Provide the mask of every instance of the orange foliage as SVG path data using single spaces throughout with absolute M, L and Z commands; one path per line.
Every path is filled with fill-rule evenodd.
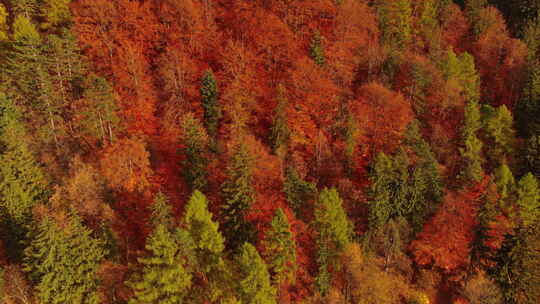
M 381 151 L 389 152 L 398 146 L 403 133 L 413 117 L 413 113 L 410 104 L 401 94 L 388 89 L 377 83 L 368 83 L 360 88 L 357 94 L 357 99 L 349 103 L 350 111 L 358 122 L 361 136 L 363 143 L 369 146 L 371 154 Z
M 486 189 L 488 179 L 486 178 L 476 185 L 468 189 L 458 193 L 449 192 L 446 196 L 444 201 L 435 215 L 424 225 L 424 229 L 410 245 L 410 249 L 416 263 L 422 266 L 426 266 L 433 265 L 448 273 L 451 273 L 462 269 L 469 264 L 471 245 L 474 235 L 474 230 L 477 223 L 476 217 L 479 206 L 479 199 Z

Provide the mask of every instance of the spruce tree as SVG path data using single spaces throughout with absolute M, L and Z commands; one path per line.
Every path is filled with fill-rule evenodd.
M 189 268 L 192 263 L 194 244 L 188 232 L 180 229 L 175 229 L 167 199 L 163 194 L 158 194 L 152 207 L 152 215 L 153 231 L 148 238 L 146 244 L 147 256 L 137 259 L 142 266 L 140 272 L 127 283 L 134 289 L 134 296 L 129 300 L 130 304 L 162 303 L 175 304 L 183 303 L 189 292 L 192 282 L 192 275 Z
M 208 133 L 211 137 L 215 137 L 217 132 L 219 121 L 222 115 L 221 107 L 218 100 L 219 96 L 217 84 L 215 77 L 212 70 L 207 70 L 204 74 L 201 81 L 201 85 L 200 92 L 202 99 L 202 103 L 204 110 L 204 117 L 205 123 Z
M 271 222 L 269 230 L 266 232 L 263 244 L 265 251 L 264 255 L 275 283 L 279 287 L 284 282 L 292 283 L 294 282 L 297 265 L 296 264 L 296 244 L 289 221 L 283 210 L 280 207 L 276 212 Z
M 474 35 L 478 38 L 479 35 L 483 32 L 485 28 L 485 24 L 482 24 L 480 14 L 482 9 L 488 5 L 488 0 L 465 0 L 465 11 L 473 30 Z
M 536 178 L 530 173 L 521 178 L 518 184 L 517 189 L 517 204 L 519 208 L 520 218 L 524 227 L 528 227 L 540 218 L 540 192 L 538 188 L 538 183 Z
M 532 136 L 526 140 L 524 149 L 523 153 L 525 164 L 526 169 L 532 173 L 537 177 L 540 177 L 540 135 L 535 135 L 537 136 Z
M 48 192 L 48 183 L 44 174 L 25 141 L 26 131 L 22 123 L 20 113 L 14 104 L 0 91 L 0 162 L 3 166 L 0 166 L 0 209 L 3 219 L 2 227 L 5 233 L 4 239 L 6 248 L 10 257 L 16 260 L 20 258 L 28 230 L 32 221 L 31 210 L 37 203 L 46 199 Z
M 335 188 L 329 189 L 325 188 L 320 194 L 316 204 L 315 217 L 313 225 L 318 233 L 316 242 L 318 246 L 318 255 L 317 259 L 319 266 L 319 273 L 316 280 L 319 291 L 324 295 L 328 292 L 331 284 L 331 264 L 335 267 L 339 268 L 338 257 L 341 252 L 351 243 L 353 234 L 353 227 L 343 207 L 343 202 Z
M 47 217 L 41 220 L 36 229 L 34 238 L 25 252 L 25 268 L 36 285 L 37 297 L 41 303 L 60 304 L 70 303 L 93 304 L 101 303 L 97 293 L 98 285 L 97 271 L 106 253 L 103 242 L 92 236 L 92 231 L 82 225 L 80 219 L 76 216 L 68 216 L 65 223 L 57 223 L 55 219 Z
M 390 47 L 390 51 L 393 52 L 404 49 L 410 44 L 412 37 L 412 9 L 410 0 L 377 0 L 375 3 L 379 19 L 379 26 L 382 32 L 382 39 L 385 44 Z
M 512 114 L 504 104 L 495 109 L 489 106 L 484 106 L 483 130 L 485 134 L 485 142 L 490 143 L 486 148 L 488 156 L 493 165 L 499 165 L 500 162 L 512 154 L 515 143 L 515 136 L 513 126 L 513 119 Z
M 63 25 L 68 23 L 71 19 L 71 15 L 70 11 L 69 4 L 72 0 L 44 0 L 41 4 L 40 13 L 41 17 L 46 21 L 41 24 L 42 29 L 48 29 Z
M 234 249 L 239 247 L 245 242 L 251 242 L 254 236 L 254 229 L 246 219 L 247 212 L 253 203 L 255 198 L 255 191 L 252 184 L 252 157 L 249 152 L 245 143 L 240 143 L 236 145 L 234 153 L 227 171 L 227 179 L 224 184 L 222 190 L 225 202 L 222 208 L 222 215 L 224 223 L 223 230 L 230 249 Z
M 272 125 L 271 136 L 272 148 L 274 153 L 282 158 L 285 156 L 290 138 L 290 130 L 288 124 L 288 118 L 287 113 L 288 101 L 286 95 L 285 89 L 281 84 L 278 88 L 278 94 L 277 99 L 278 103 L 274 111 L 273 126 Z
M 311 57 L 317 65 L 322 66 L 324 65 L 326 61 L 326 57 L 324 51 L 323 43 L 323 39 L 319 31 L 315 31 L 311 40 L 310 49 L 310 55 Z
M 509 198 L 515 190 L 516 184 L 515 179 L 510 169 L 506 163 L 503 163 L 500 167 L 495 170 L 495 182 L 497 187 L 497 191 L 499 195 L 502 202 L 506 203 L 507 198 Z
M 317 189 L 315 184 L 304 180 L 300 177 L 297 171 L 292 167 L 288 167 L 286 170 L 286 178 L 284 184 L 284 189 L 289 206 L 294 210 L 296 215 L 301 218 L 305 213 L 306 208 L 310 202 L 315 200 L 317 193 Z
M 184 151 L 183 151 L 186 158 L 183 162 L 183 174 L 186 180 L 192 189 L 204 191 L 207 184 L 208 147 L 209 143 L 209 139 L 206 131 L 201 124 L 198 119 L 195 118 L 193 114 L 189 113 L 183 119 L 182 124 Z
M 254 246 L 248 243 L 244 243 L 237 258 L 237 262 L 239 271 L 239 281 L 237 290 L 241 303 L 264 304 L 275 304 L 276 291 L 274 287 L 272 287 L 269 273 L 266 265 Z
M 521 97 L 518 101 L 515 111 L 516 115 L 516 123 L 517 129 L 520 135 L 526 137 L 530 137 L 540 135 L 540 63 L 534 61 L 529 63 L 527 73 L 527 79 L 525 83 Z
M 371 188 L 370 190 L 372 199 L 369 204 L 369 222 L 370 230 L 374 230 L 384 225 L 396 211 L 393 205 L 393 186 L 397 180 L 392 159 L 388 157 L 385 153 L 381 152 L 376 156 L 370 177 L 371 183 Z

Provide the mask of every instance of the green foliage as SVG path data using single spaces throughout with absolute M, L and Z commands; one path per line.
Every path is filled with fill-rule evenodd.
M 8 14 L 7 10 L 4 5 L 0 3 L 0 43 L 9 39 L 8 34 L 8 25 L 7 23 L 9 14 Z
M 12 37 L 15 43 L 19 43 L 23 44 L 34 45 L 34 46 L 39 44 L 41 40 L 40 36 L 37 30 L 35 25 L 31 21 L 31 19 L 27 17 L 22 15 L 18 15 L 15 19 L 12 26 L 13 30 Z
M 100 303 L 97 292 L 98 282 L 96 273 L 105 254 L 102 241 L 92 237 L 92 231 L 82 225 L 79 219 L 75 216 L 69 216 L 62 225 L 47 217 L 42 220 L 36 228 L 35 236 L 29 246 L 25 251 L 25 271 L 29 272 L 30 276 L 36 285 L 37 297 L 41 303 L 62 304 L 68 303 L 95 304 Z
M 47 199 L 47 189 L 48 183 L 41 168 L 30 151 L 24 139 L 26 132 L 21 120 L 20 114 L 15 106 L 4 94 L 0 92 L 0 162 L 3 166 L 0 166 L 0 208 L 3 219 L 2 225 L 6 234 L 4 239 L 9 255 L 16 260 L 20 259 L 24 241 L 32 220 L 31 212 L 33 207 L 39 202 Z
M 392 159 L 388 157 L 385 153 L 381 152 L 375 158 L 370 179 L 371 181 L 371 188 L 370 190 L 372 199 L 369 206 L 369 221 L 370 229 L 373 230 L 384 225 L 388 220 L 398 209 L 393 207 L 393 186 L 398 179 L 394 171 L 394 165 Z
M 12 9 L 15 14 L 21 14 L 25 16 L 27 18 L 29 18 L 34 15 L 38 8 L 38 0 L 8 0 Z
M 484 160 L 481 154 L 483 145 L 477 135 L 478 130 L 481 128 L 481 124 L 479 106 L 475 100 L 470 100 L 465 107 L 465 115 L 462 130 L 463 147 L 459 149 L 462 157 L 463 164 L 463 168 L 460 174 L 460 177 L 464 183 L 473 182 L 479 182 L 482 178 L 484 174 L 482 166 Z
M 297 216 L 301 217 L 309 203 L 315 199 L 317 194 L 317 189 L 315 184 L 304 180 L 300 177 L 297 171 L 291 167 L 286 168 L 286 179 L 284 183 L 284 189 L 288 202 L 291 207 L 295 212 Z
M 193 114 L 189 112 L 183 119 L 182 124 L 184 151 L 186 158 L 183 162 L 183 175 L 191 188 L 203 191 L 206 187 L 207 183 L 207 173 L 208 157 L 207 157 L 209 141 L 208 135 L 199 120 L 195 118 Z
M 389 46 L 392 51 L 405 49 L 410 43 L 412 39 L 412 9 L 410 0 L 378 0 L 376 3 L 377 12 L 379 17 L 379 26 L 382 31 L 382 39 L 385 44 Z
M 69 6 L 70 0 L 43 0 L 43 4 L 42 2 L 40 12 L 45 21 L 40 25 L 44 29 L 48 29 L 59 26 L 64 25 L 70 21 L 71 17 Z
M 274 287 L 272 287 L 269 273 L 266 265 L 253 245 L 245 242 L 241 249 L 240 255 L 237 257 L 237 261 L 239 270 L 239 277 L 238 292 L 239 298 L 243 303 L 264 304 L 271 304 L 275 303 L 276 291 Z
M 134 295 L 129 302 L 134 304 L 143 303 L 182 303 L 187 295 L 192 283 L 192 275 L 189 268 L 192 263 L 194 243 L 191 237 L 187 231 L 173 228 L 171 209 L 165 196 L 159 192 L 152 206 L 152 220 L 154 228 L 146 243 L 147 256 L 137 259 L 143 267 L 127 284 L 134 289 Z
M 211 137 L 215 137 L 217 132 L 219 121 L 222 115 L 221 107 L 218 100 L 219 96 L 217 84 L 215 77 L 212 70 L 207 70 L 204 74 L 201 81 L 201 85 L 200 92 L 202 99 L 202 103 L 204 110 L 204 117 L 205 123 L 208 133 Z
M 320 194 L 316 204 L 314 215 L 315 217 L 313 225 L 318 233 L 317 237 L 318 253 L 319 274 L 316 280 L 320 292 L 324 295 L 329 290 L 331 281 L 329 267 L 337 262 L 337 258 L 340 254 L 352 240 L 353 232 L 353 225 L 349 220 L 343 206 L 343 202 L 335 188 L 329 189 L 325 188 Z
M 521 178 L 518 184 L 517 189 L 517 204 L 519 208 L 521 221 L 524 226 L 528 227 L 537 221 L 540 217 L 540 192 L 539 192 L 537 179 L 530 173 Z
M 465 11 L 470 23 L 472 26 L 473 32 L 477 38 L 482 33 L 484 29 L 481 21 L 480 12 L 484 8 L 488 5 L 488 0 L 465 0 Z
M 533 136 L 528 138 L 525 144 L 524 151 L 523 151 L 525 162 L 526 169 L 531 172 L 537 177 L 540 177 L 540 136 Z
M 223 226 L 226 239 L 229 243 L 231 249 L 240 247 L 244 242 L 250 242 L 254 236 L 253 226 L 246 220 L 246 213 L 254 201 L 255 197 L 255 191 L 252 184 L 252 173 L 253 161 L 245 143 L 240 143 L 235 148 L 234 154 L 227 170 L 227 179 L 224 184 L 222 190 L 225 201 L 222 212 L 224 226 Z
M 540 135 L 540 63 L 530 63 L 527 72 L 527 79 L 524 86 L 521 98 L 519 100 L 515 110 L 516 116 L 516 121 L 517 129 L 522 137 L 530 137 Z
M 495 170 L 495 182 L 497 186 L 497 191 L 500 196 L 500 200 L 504 202 L 508 198 L 509 198 L 512 193 L 514 193 L 516 186 L 516 182 L 511 170 L 505 162 L 500 167 Z
M 310 55 L 311 57 L 317 65 L 322 66 L 325 64 L 326 60 L 323 43 L 323 38 L 320 33 L 319 31 L 315 31 L 311 40 L 310 49 Z
M 493 164 L 498 164 L 506 158 L 512 155 L 513 150 L 515 143 L 515 133 L 513 127 L 513 119 L 512 114 L 504 104 L 495 109 L 489 106 L 485 106 L 483 121 L 483 127 L 482 129 L 485 134 L 485 142 L 489 143 L 486 148 L 488 156 Z
M 266 233 L 263 243 L 265 250 L 264 256 L 266 260 L 270 270 L 273 275 L 273 279 L 277 286 L 285 282 L 294 283 L 297 268 L 296 261 L 296 244 L 287 216 L 280 207 L 276 212 L 271 222 L 271 226 Z

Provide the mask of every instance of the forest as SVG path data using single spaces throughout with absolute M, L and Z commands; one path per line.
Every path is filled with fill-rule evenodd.
M 8 0 L 0 0 L 0 304 L 211 304 L 323 304 L 540 304 L 540 0 Z

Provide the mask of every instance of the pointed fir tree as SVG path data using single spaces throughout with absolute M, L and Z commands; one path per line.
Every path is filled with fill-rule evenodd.
M 318 288 L 322 295 L 326 295 L 330 287 L 332 279 L 331 274 L 331 264 L 334 268 L 339 268 L 338 257 L 341 252 L 351 243 L 353 234 L 353 227 L 343 207 L 343 202 L 335 188 L 329 189 L 325 188 L 320 194 L 316 204 L 315 217 L 313 225 L 318 233 L 316 242 L 318 246 L 318 255 L 317 259 L 319 266 L 319 273 L 316 279 Z
M 488 0 L 465 0 L 465 11 L 473 30 L 474 35 L 478 38 L 485 29 L 485 24 L 483 24 L 480 16 L 481 10 L 485 8 L 488 4 Z
M 208 133 L 211 137 L 215 137 L 217 132 L 219 121 L 221 119 L 222 113 L 221 107 L 218 100 L 219 96 L 217 83 L 213 72 L 209 68 L 204 74 L 201 81 L 201 85 L 200 92 L 202 99 L 202 105 L 204 109 L 204 117 L 205 123 Z
M 279 156 L 283 159 L 285 157 L 288 145 L 290 138 L 290 130 L 288 124 L 287 109 L 288 105 L 288 101 L 286 95 L 285 88 L 281 85 L 278 86 L 277 101 L 278 103 L 274 111 L 273 125 L 271 131 L 271 136 L 272 148 L 274 153 Z
M 191 189 L 196 190 L 204 191 L 207 184 L 207 174 L 209 139 L 207 134 L 201 123 L 197 120 L 191 112 L 183 118 L 182 124 L 184 151 L 183 151 L 186 158 L 183 162 L 183 174 Z
M 323 38 L 319 31 L 317 29 L 313 34 L 310 45 L 310 55 L 316 64 L 320 66 L 324 66 L 326 59 L 323 43 Z
M 500 167 L 495 170 L 495 183 L 497 187 L 497 191 L 500 197 L 500 201 L 506 206 L 506 200 L 514 193 L 516 186 L 516 182 L 514 176 L 512 172 L 506 163 L 503 163 Z
M 315 184 L 311 182 L 306 181 L 301 178 L 296 170 L 292 167 L 288 167 L 286 170 L 286 178 L 284 184 L 284 189 L 289 206 L 294 210 L 296 215 L 301 218 L 305 213 L 306 208 L 310 202 L 315 200 L 317 193 L 317 189 Z
M 225 202 L 222 208 L 222 215 L 224 223 L 223 228 L 224 234 L 230 249 L 234 249 L 239 247 L 245 242 L 251 242 L 254 236 L 254 230 L 250 223 L 246 219 L 247 212 L 255 200 L 255 191 L 252 184 L 252 174 L 253 160 L 247 148 L 246 144 L 241 143 L 236 145 L 234 153 L 227 171 L 227 179 L 223 186 L 222 190 Z
M 465 114 L 462 132 L 463 147 L 459 149 L 462 157 L 463 164 L 463 168 L 460 174 L 460 176 L 464 183 L 475 182 L 479 182 L 482 178 L 484 174 L 482 166 L 484 160 L 483 159 L 481 153 L 483 144 L 477 136 L 477 132 L 481 128 L 481 124 L 479 106 L 477 101 L 473 99 L 468 102 L 465 108 Z
M 237 261 L 239 273 L 239 281 L 237 291 L 241 303 L 264 304 L 275 304 L 276 290 L 271 284 L 270 274 L 269 273 L 266 265 L 254 246 L 248 243 L 244 243 L 237 258 Z
M 26 132 L 21 120 L 21 116 L 15 105 L 0 91 L 0 162 L 3 166 L 0 166 L 0 210 L 3 220 L 2 226 L 5 233 L 4 240 L 8 255 L 15 260 L 20 259 L 26 236 L 32 221 L 32 208 L 39 202 L 46 200 L 48 193 L 48 184 L 45 175 L 25 142 Z
M 520 135 L 524 137 L 540 136 L 540 62 L 534 61 L 529 63 L 527 73 L 527 79 L 523 88 L 523 91 L 515 109 L 516 121 L 516 126 Z
M 382 32 L 382 41 L 390 48 L 390 52 L 395 52 L 404 49 L 410 44 L 412 37 L 412 9 L 410 0 L 376 0 L 375 5 L 379 18 L 379 26 Z
M 372 198 L 369 204 L 369 222 L 370 230 L 375 230 L 383 226 L 389 220 L 396 210 L 393 205 L 393 186 L 397 178 L 394 169 L 394 162 L 385 153 L 381 152 L 376 156 L 370 177 L 371 183 L 370 193 Z
M 62 226 L 52 218 L 47 217 L 41 220 L 36 229 L 34 238 L 25 252 L 25 268 L 36 285 L 36 295 L 41 303 L 59 304 L 64 303 L 98 304 L 100 300 L 97 291 L 99 285 L 98 281 L 97 272 L 101 262 L 106 254 L 103 242 L 92 236 L 92 231 L 82 225 L 81 221 L 77 216 L 69 215 Z
M 163 303 L 178 304 L 183 303 L 192 284 L 192 276 L 189 270 L 189 266 L 193 257 L 193 242 L 188 232 L 180 229 L 175 229 L 169 204 L 166 197 L 162 194 L 158 194 L 152 206 L 152 215 L 153 231 L 149 236 L 145 247 L 148 252 L 147 256 L 137 259 L 142 266 L 140 272 L 127 283 L 134 291 L 134 296 L 129 300 L 129 304 Z
M 485 139 L 484 142 L 488 143 L 487 150 L 487 155 L 493 166 L 494 165 L 499 165 L 504 159 L 512 154 L 515 143 L 515 133 L 513 127 L 514 122 L 512 114 L 504 104 L 494 109 L 489 106 L 485 106 L 483 110 L 483 131 Z
M 524 227 L 528 227 L 540 219 L 540 192 L 538 188 L 538 183 L 536 178 L 529 172 L 528 174 L 521 178 L 518 184 L 517 189 L 517 204 L 519 208 L 521 222 Z
M 280 207 L 276 212 L 271 222 L 269 230 L 266 232 L 263 244 L 265 251 L 264 257 L 265 257 L 274 281 L 279 291 L 279 286 L 284 283 L 294 283 L 297 268 L 296 261 L 296 244 L 289 221 L 283 210 Z
M 71 20 L 71 14 L 69 6 L 71 0 L 45 0 L 41 3 L 40 12 L 41 17 L 45 20 L 40 26 L 44 29 L 49 29 L 63 25 L 67 25 Z
M 537 177 L 540 177 L 540 135 L 536 136 L 532 136 L 526 140 L 523 153 L 524 159 L 524 163 L 527 170 L 532 173 Z

